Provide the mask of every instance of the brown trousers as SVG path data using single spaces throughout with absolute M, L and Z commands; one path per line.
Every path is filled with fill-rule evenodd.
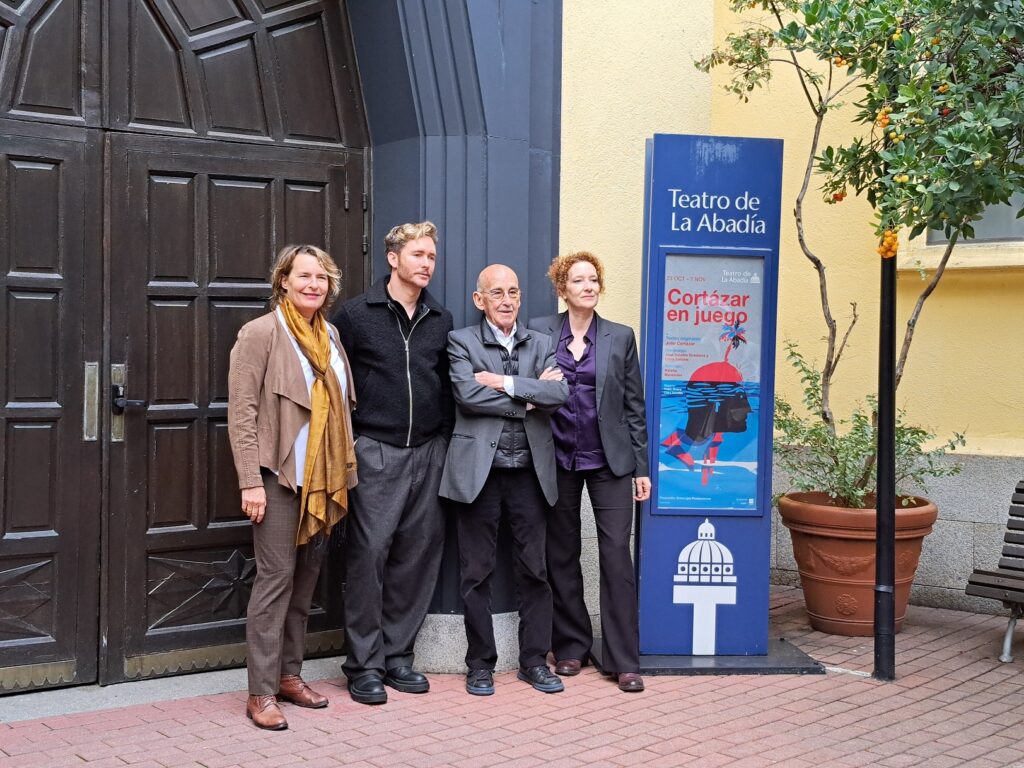
M 299 515 L 299 495 L 280 485 L 276 476 L 265 469 L 262 473 L 268 504 L 263 520 L 252 528 L 257 572 L 248 604 L 246 636 L 249 693 L 255 695 L 277 694 L 281 675 L 298 675 L 302 665 L 307 618 L 326 546 L 322 535 L 298 549 L 295 544 Z

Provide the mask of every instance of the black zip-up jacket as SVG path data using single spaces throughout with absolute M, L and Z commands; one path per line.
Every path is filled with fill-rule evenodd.
M 450 437 L 454 424 L 454 401 L 452 395 L 447 352 L 447 335 L 453 328 L 452 314 L 423 290 L 415 316 L 410 320 L 401 305 L 391 299 L 386 289 L 390 276 L 385 276 L 361 295 L 344 303 L 333 315 L 332 320 L 337 327 L 351 366 L 356 390 L 357 408 L 352 415 L 354 432 L 388 444 L 405 447 L 421 445 L 439 434 Z

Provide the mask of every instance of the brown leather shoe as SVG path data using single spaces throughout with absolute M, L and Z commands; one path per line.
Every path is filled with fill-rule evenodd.
M 555 673 L 560 676 L 574 676 L 580 673 L 582 666 L 582 661 L 577 659 L 565 659 L 556 662 Z
M 644 690 L 644 682 L 642 676 L 638 673 L 620 673 L 617 678 L 619 689 L 625 692 L 640 692 Z
M 277 698 L 301 707 L 312 708 L 323 708 L 328 706 L 328 698 L 312 690 L 299 675 L 283 675 L 280 679 Z
M 249 695 L 247 702 L 247 716 L 258 728 L 269 730 L 284 730 L 288 728 L 287 721 L 277 705 L 275 695 Z

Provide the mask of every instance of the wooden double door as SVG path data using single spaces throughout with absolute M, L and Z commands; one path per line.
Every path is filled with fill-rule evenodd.
M 0 692 L 95 681 L 108 682 L 237 664 L 244 660 L 244 615 L 254 571 L 250 525 L 240 512 L 238 489 L 226 433 L 228 355 L 239 326 L 266 311 L 269 269 L 275 252 L 286 243 L 309 242 L 329 249 L 343 270 L 345 296 L 363 291 L 366 274 L 367 164 L 364 119 L 343 7 L 331 0 L 0 0 L 0 460 Z M 311 618 L 309 644 L 313 652 L 340 649 L 341 579 L 327 565 Z

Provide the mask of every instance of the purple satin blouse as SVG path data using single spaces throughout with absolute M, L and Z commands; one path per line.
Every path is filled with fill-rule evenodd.
M 565 404 L 552 415 L 552 427 L 557 464 L 564 470 L 590 470 L 604 468 L 607 462 L 602 445 L 598 425 L 596 382 L 596 352 L 595 347 L 597 319 L 596 315 L 585 335 L 586 347 L 580 361 L 576 361 L 568 348 L 573 339 L 567 314 L 556 349 L 556 361 L 564 376 L 569 388 L 569 395 Z

